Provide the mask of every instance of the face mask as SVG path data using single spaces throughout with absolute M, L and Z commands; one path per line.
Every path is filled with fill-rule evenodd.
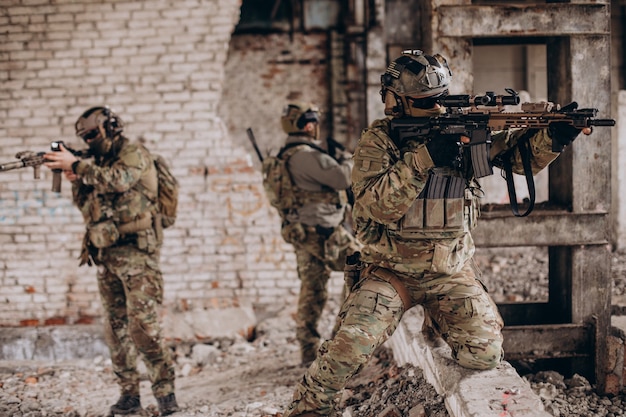
M 112 141 L 109 139 L 101 137 L 92 140 L 87 143 L 92 153 L 97 156 L 103 156 L 107 154 L 111 149 Z

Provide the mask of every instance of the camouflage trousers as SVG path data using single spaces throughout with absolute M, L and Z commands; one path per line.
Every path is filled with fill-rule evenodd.
M 340 325 L 334 338 L 323 343 L 316 358 L 296 387 L 293 400 L 283 417 L 294 417 L 310 411 L 325 417 L 331 413 L 336 396 L 350 378 L 354 375 L 368 362 L 375 350 L 391 336 L 397 327 L 405 311 L 402 298 L 389 279 L 389 274 L 393 275 L 403 284 L 410 298 L 409 308 L 417 304 L 422 305 L 445 342 L 451 347 L 454 358 L 459 365 L 473 369 L 489 369 L 498 365 L 503 357 L 502 343 L 503 339 L 501 331 L 503 323 L 495 304 L 468 264 L 459 273 L 448 275 L 427 272 L 411 276 L 395 274 L 390 271 L 367 268 L 361 279 L 350 292 L 339 313 Z
M 98 284 L 105 315 L 105 338 L 111 354 L 113 370 L 116 375 L 123 395 L 139 395 L 140 376 L 137 369 L 138 352 L 142 355 L 148 371 L 154 396 L 158 398 L 174 392 L 175 372 L 170 354 L 162 339 L 157 309 L 163 300 L 163 281 L 159 266 L 159 258 L 158 251 L 152 254 L 148 254 L 131 245 L 103 249 L 98 274 Z
M 300 285 L 296 318 L 296 337 L 300 345 L 303 363 L 311 362 L 315 357 L 319 347 L 320 335 L 317 329 L 318 323 L 328 298 L 328 282 L 332 271 L 344 271 L 346 257 L 359 250 L 360 246 L 352 235 L 340 225 L 329 237 L 315 231 L 314 227 L 305 227 L 306 237 L 300 242 L 294 244 Z M 343 296 L 345 299 L 345 287 Z

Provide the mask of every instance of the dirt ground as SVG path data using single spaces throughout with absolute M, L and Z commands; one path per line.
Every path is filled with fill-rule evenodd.
M 173 416 L 238 417 L 280 417 L 290 400 L 295 385 L 305 371 L 300 362 L 294 327 L 295 298 L 292 305 L 278 307 L 273 311 L 265 311 L 258 324 L 254 340 L 236 339 L 213 340 L 209 343 L 171 345 L 176 361 L 178 401 L 182 410 Z M 0 417 L 107 417 L 109 406 L 117 400 L 118 391 L 108 358 L 99 357 L 94 360 L 80 360 L 63 363 L 0 361 Z M 424 378 L 421 370 L 408 365 L 399 369 L 388 350 L 382 348 L 368 365 L 351 381 L 338 402 L 336 417 L 448 417 L 442 398 Z M 476 258 L 484 274 L 484 280 L 497 301 L 539 300 L 547 297 L 547 254 L 525 250 L 479 251 Z M 609 417 L 626 416 L 626 396 L 602 397 L 595 394 L 591 385 L 582 377 L 567 379 L 555 372 L 549 371 L 526 376 L 549 413 L 556 417 Z M 614 254 L 612 261 L 614 300 L 626 300 L 626 254 Z M 321 337 L 328 337 L 339 305 L 337 298 L 329 301 L 320 325 Z M 142 403 L 146 411 L 143 416 L 157 416 L 157 409 L 147 379 L 142 382 Z
M 285 307 L 267 314 L 265 319 L 259 323 L 255 340 L 234 339 L 216 340 L 210 343 L 193 345 L 185 344 L 172 345 L 176 361 L 177 381 L 177 397 L 182 410 L 173 416 L 242 417 L 280 417 L 291 398 L 295 384 L 302 376 L 305 370 L 300 364 L 299 352 L 294 336 L 293 307 Z M 58 416 L 81 417 L 103 417 L 109 415 L 108 408 L 118 398 L 118 391 L 108 358 L 60 363 L 0 361 L 0 417 L 45 417 Z M 398 368 L 389 350 L 380 349 L 367 367 L 351 381 L 340 400 L 338 417 L 410 416 L 448 417 L 443 400 L 425 380 L 420 369 L 409 366 Z M 144 416 L 158 416 L 157 408 L 146 375 L 141 387 Z M 328 304 L 320 327 L 327 338 L 338 309 L 338 300 L 332 299 Z

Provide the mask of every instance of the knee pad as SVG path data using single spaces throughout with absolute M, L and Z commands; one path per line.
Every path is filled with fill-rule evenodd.
M 504 354 L 502 347 L 502 339 L 479 345 L 473 340 L 471 344 L 467 343 L 459 346 L 457 350 L 453 349 L 453 355 L 456 362 L 465 368 L 481 370 L 485 370 L 494 368 L 500 364 L 503 358 Z

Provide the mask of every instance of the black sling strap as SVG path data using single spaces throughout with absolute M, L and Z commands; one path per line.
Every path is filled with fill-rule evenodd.
M 293 147 L 301 145 L 306 145 L 312 148 L 317 150 L 322 153 L 327 154 L 326 150 L 310 142 L 304 141 L 296 141 L 287 144 L 282 147 L 279 151 L 277 155 L 278 158 L 281 158 L 284 152 Z
M 505 172 L 505 179 L 506 179 L 510 205 L 513 213 L 516 217 L 524 217 L 530 214 L 534 208 L 536 194 L 530 159 L 531 159 L 530 137 L 534 135 L 537 131 L 536 129 L 529 129 L 525 134 L 521 136 L 517 143 L 517 147 L 519 151 L 526 181 L 529 193 L 529 205 L 527 209 L 524 213 L 520 214 L 517 199 L 513 175 L 511 161 L 515 147 L 502 158 L 503 165 Z

